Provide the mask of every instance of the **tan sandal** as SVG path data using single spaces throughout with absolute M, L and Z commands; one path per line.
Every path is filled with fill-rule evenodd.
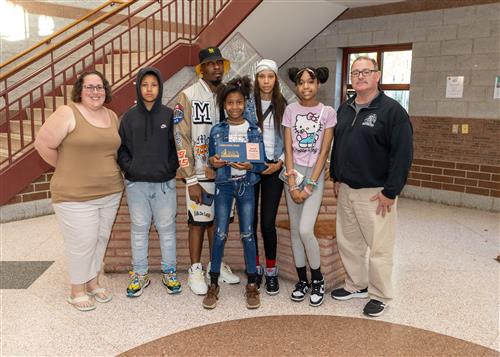
M 95 305 L 88 295 L 83 295 L 74 298 L 68 295 L 67 302 L 70 304 L 75 308 L 80 311 L 90 311 L 96 309 Z M 82 305 L 82 303 L 92 303 L 89 305 Z
M 105 288 L 101 287 L 100 287 L 86 293 L 89 294 L 87 295 L 94 297 L 95 300 L 100 303 L 106 303 L 111 301 L 113 297 L 112 294 L 108 294 Z M 100 297 L 98 294 L 102 294 L 107 297 L 104 298 Z

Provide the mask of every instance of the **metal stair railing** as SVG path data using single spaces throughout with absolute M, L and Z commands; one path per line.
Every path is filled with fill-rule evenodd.
M 0 73 L 0 131 L 4 133 L 0 138 L 4 143 L 1 148 L 0 173 L 32 151 L 32 145 L 36 136 L 35 123 L 35 113 L 40 115 L 38 125 L 46 120 L 46 109 L 68 102 L 70 94 L 67 85 L 72 83 L 81 71 L 95 68 L 102 71 L 114 90 L 130 81 L 139 68 L 161 57 L 179 43 L 193 43 L 204 29 L 210 24 L 231 0 L 166 0 L 144 1 L 113 1 L 119 5 L 74 33 L 67 36 L 40 53 L 10 70 Z M 14 134 L 11 129 L 15 126 L 19 132 Z M 26 122 L 29 128 L 25 131 Z M 7 66 L 2 64 L 0 68 Z

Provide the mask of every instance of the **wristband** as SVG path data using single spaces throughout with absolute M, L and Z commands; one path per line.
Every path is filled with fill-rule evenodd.
M 313 189 L 317 188 L 318 185 L 317 182 L 308 177 L 308 178 L 305 179 L 305 183 L 306 185 L 310 185 L 314 188 Z
M 307 187 L 306 185 L 303 189 L 303 191 L 305 191 L 310 197 L 312 194 L 312 193 Z

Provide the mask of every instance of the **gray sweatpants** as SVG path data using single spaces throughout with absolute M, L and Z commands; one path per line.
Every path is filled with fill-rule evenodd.
M 298 204 L 293 201 L 288 190 L 285 191 L 290 223 L 291 240 L 293 253 L 296 267 L 302 267 L 306 266 L 306 257 L 311 269 L 318 269 L 320 266 L 320 251 L 318 242 L 314 234 L 314 227 L 321 204 L 323 196 L 324 186 L 324 170 L 317 181 L 318 186 L 313 192 L 311 196 L 305 200 L 303 204 Z M 306 177 L 310 177 L 313 168 L 309 168 L 295 164 L 294 168 Z

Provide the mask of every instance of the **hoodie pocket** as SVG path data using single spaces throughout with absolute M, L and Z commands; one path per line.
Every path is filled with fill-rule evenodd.
M 134 174 L 134 169 L 136 161 L 135 157 L 133 157 L 130 162 L 130 163 L 127 168 L 125 173 L 132 177 L 136 174 Z
M 137 159 L 134 163 L 134 176 L 144 181 L 161 181 L 167 174 L 169 169 L 168 160 L 161 157 L 161 155 L 151 154 L 145 154 L 139 160 Z

